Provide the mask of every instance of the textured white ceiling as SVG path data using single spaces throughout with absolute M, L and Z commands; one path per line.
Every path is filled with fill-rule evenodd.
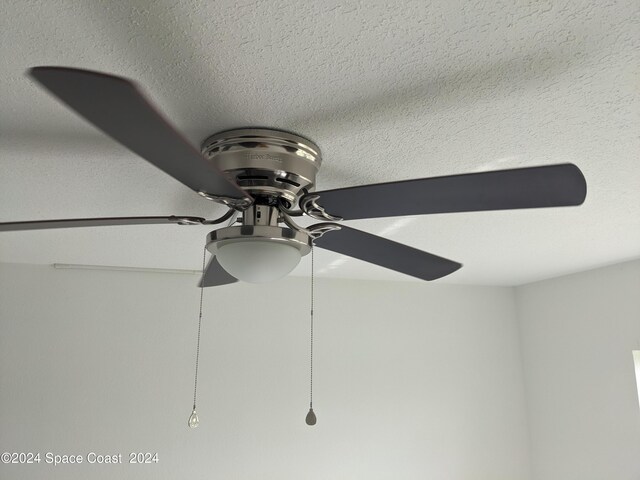
M 577 208 L 440 215 L 350 222 L 354 226 L 464 263 L 464 268 L 442 281 L 457 283 L 514 285 L 640 256 L 640 111 L 639 86 L 640 6 L 637 1 L 501 2 L 348 1 L 302 2 L 293 0 L 202 2 L 100 2 L 4 0 L 0 28 L 0 44 L 3 67 L 0 71 L 0 221 L 82 217 L 179 214 L 212 217 L 223 211 L 102 135 L 36 86 L 23 72 L 34 65 L 63 65 L 100 70 L 130 77 L 140 82 L 169 118 L 196 144 L 211 133 L 228 128 L 257 125 L 292 130 L 314 139 L 323 149 L 324 161 L 319 180 L 319 189 L 393 180 L 563 162 L 577 163 L 588 180 L 586 204 Z M 0 237 L 0 261 L 36 263 L 74 263 L 198 269 L 207 227 L 146 226 L 3 233 Z M 401 275 L 329 252 L 318 252 L 317 265 L 322 275 L 338 277 L 408 279 Z M 307 260 L 293 274 L 307 274 Z

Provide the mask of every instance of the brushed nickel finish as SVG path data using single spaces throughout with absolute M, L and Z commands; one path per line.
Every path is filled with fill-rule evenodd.
M 243 226 L 237 226 L 227 227 L 210 232 L 207 238 L 206 249 L 215 256 L 217 248 L 225 244 L 246 241 L 253 241 L 258 240 L 282 243 L 286 243 L 297 248 L 303 257 L 311 251 L 312 240 L 310 236 L 303 232 L 284 227 L 256 225 L 247 225 Z
M 242 198 L 238 199 L 209 193 L 202 191 L 198 191 L 197 193 L 204 198 L 208 200 L 223 204 L 233 209 L 241 211 L 249 207 L 254 201 L 250 198 Z
M 282 221 L 290 228 L 296 231 L 301 232 L 311 237 L 312 241 L 317 239 L 329 231 L 340 230 L 341 227 L 337 224 L 333 223 L 325 223 L 313 225 L 307 228 L 302 227 L 295 222 L 290 215 L 281 210 L 280 212 Z
M 329 232 L 334 231 L 341 230 L 342 226 L 332 223 L 325 223 L 313 225 L 306 230 L 313 240 L 316 240 L 320 238 L 325 234 Z
M 243 212 L 242 224 L 251 226 L 255 225 L 268 226 L 277 226 L 280 220 L 280 213 L 277 207 L 268 205 L 254 204 Z
M 276 204 L 281 198 L 294 207 L 300 196 L 314 189 L 316 184 L 316 176 L 321 164 L 321 155 L 319 147 L 311 141 L 293 133 L 263 128 L 245 128 L 220 132 L 209 137 L 203 142 L 201 147 L 203 155 L 211 161 L 242 189 L 261 203 Z
M 318 220 L 341 221 L 344 219 L 341 217 L 332 215 L 326 212 L 325 208 L 318 204 L 317 201 L 320 197 L 319 195 L 311 195 L 304 198 L 300 205 L 302 211 L 311 217 Z

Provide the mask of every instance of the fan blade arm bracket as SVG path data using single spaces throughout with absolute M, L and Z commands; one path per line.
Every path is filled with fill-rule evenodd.
M 202 225 L 205 221 L 205 219 L 199 217 L 177 216 L 173 215 L 169 217 L 169 221 L 178 225 Z
M 212 220 L 207 220 L 203 218 L 198 217 L 182 216 L 175 216 L 173 215 L 169 217 L 170 222 L 180 225 L 215 225 L 223 223 L 238 214 L 238 211 L 230 207 L 224 214 L 217 218 Z
M 310 226 L 307 230 L 309 235 L 315 240 L 332 231 L 342 230 L 342 226 L 336 223 L 329 222 L 325 222 Z
M 303 212 L 309 216 L 317 220 L 334 222 L 343 220 L 343 218 L 339 216 L 328 213 L 325 208 L 318 204 L 318 201 L 321 195 L 314 194 L 306 195 L 300 199 L 300 207 Z
M 246 197 L 238 198 L 212 194 L 207 192 L 201 191 L 196 192 L 204 198 L 211 201 L 222 204 L 234 210 L 243 211 L 250 207 L 254 203 L 254 199 L 250 197 Z
M 289 228 L 307 235 L 314 241 L 329 231 L 340 230 L 341 226 L 335 223 L 331 223 L 327 222 L 313 225 L 307 228 L 300 226 L 293 220 L 289 214 L 282 210 L 280 212 L 281 219 Z

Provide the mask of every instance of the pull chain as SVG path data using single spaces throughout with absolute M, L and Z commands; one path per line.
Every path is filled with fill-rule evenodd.
M 188 421 L 188 426 L 191 428 L 196 428 L 199 424 L 199 418 L 196 410 L 197 388 L 198 375 L 200 342 L 202 317 L 203 303 L 203 297 L 204 287 L 201 281 L 200 292 L 199 317 L 198 320 L 197 343 L 195 366 L 194 385 L 193 404 L 193 409 Z M 206 246 L 203 250 L 202 269 L 202 275 L 204 276 L 205 272 Z
M 310 324 L 310 408 L 305 420 L 306 424 L 311 426 L 316 424 L 317 419 L 313 409 L 313 340 L 314 318 L 314 249 L 312 243 L 311 250 L 311 281 Z

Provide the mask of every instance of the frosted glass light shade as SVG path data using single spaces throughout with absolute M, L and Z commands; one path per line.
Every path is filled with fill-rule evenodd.
M 227 243 L 217 247 L 216 256 L 219 263 L 229 274 L 242 281 L 253 283 L 263 283 L 272 281 L 282 278 L 292 271 L 299 264 L 301 257 L 300 250 L 294 246 L 283 242 L 260 240 L 247 240 Z

